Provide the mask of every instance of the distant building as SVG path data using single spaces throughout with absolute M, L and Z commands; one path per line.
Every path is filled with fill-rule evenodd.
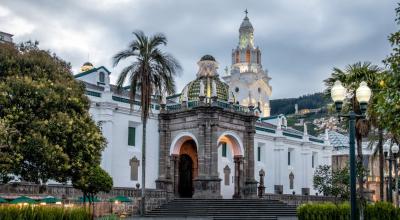
M 13 38 L 13 35 L 5 32 L 0 31 L 0 43 L 12 43 L 13 41 L 12 36 Z

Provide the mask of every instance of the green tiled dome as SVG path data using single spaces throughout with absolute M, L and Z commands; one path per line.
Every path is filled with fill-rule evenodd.
M 190 101 L 199 99 L 200 89 L 200 81 L 203 81 L 204 87 L 204 92 L 206 97 L 211 97 L 212 93 L 212 81 L 215 81 L 216 85 L 217 95 L 218 99 L 221 100 L 228 101 L 229 95 L 229 86 L 225 83 L 220 80 L 218 76 L 212 76 L 208 77 L 202 77 L 198 78 L 186 85 L 182 91 L 180 98 L 180 101 L 184 100 L 183 99 L 185 89 L 188 88 L 188 100 Z

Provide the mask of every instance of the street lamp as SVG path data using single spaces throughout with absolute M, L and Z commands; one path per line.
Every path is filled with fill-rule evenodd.
M 355 153 L 355 120 L 358 118 L 365 118 L 364 114 L 367 110 L 367 106 L 371 96 L 371 90 L 364 81 L 361 82 L 359 87 L 356 91 L 356 98 L 360 105 L 361 115 L 357 115 L 352 109 L 348 114 L 339 114 L 339 118 L 340 117 L 349 118 L 349 146 L 350 168 L 350 194 L 351 216 L 351 220 L 356 220 L 356 176 Z M 331 89 L 331 97 L 335 103 L 336 111 L 339 113 L 341 112 L 343 103 L 346 97 L 346 89 L 338 79 Z
M 398 173 L 397 158 L 399 150 L 399 146 L 396 144 L 391 145 L 389 139 L 388 142 L 387 140 L 383 146 L 383 147 L 385 158 L 389 163 L 388 173 L 387 196 L 387 201 L 391 203 L 393 203 L 393 194 L 392 196 L 393 189 L 393 185 L 392 187 L 393 181 L 392 173 L 393 169 L 393 164 L 394 162 L 395 178 L 395 182 L 394 180 L 395 186 L 395 205 L 398 206 L 398 182 L 397 184 L 398 178 Z
M 399 200 L 398 195 L 399 197 L 398 190 L 398 166 L 397 159 L 399 151 L 399 146 L 396 144 L 395 143 L 392 147 L 392 151 L 394 155 L 395 177 L 395 203 L 396 207 L 399 207 Z

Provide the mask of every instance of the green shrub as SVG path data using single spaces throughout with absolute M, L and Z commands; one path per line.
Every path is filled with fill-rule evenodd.
M 307 204 L 304 204 L 298 207 L 297 212 L 299 220 L 345 220 L 350 219 L 350 207 L 349 203 L 344 203 L 337 205 L 330 203 L 311 203 Z M 376 202 L 378 203 L 368 204 L 364 211 L 364 220 L 400 220 L 400 208 L 395 208 L 392 204 L 384 202 Z
M 0 206 L 0 220 L 88 220 L 92 218 L 89 212 L 83 208 L 68 208 L 45 206 L 26 206 L 22 207 L 14 206 Z

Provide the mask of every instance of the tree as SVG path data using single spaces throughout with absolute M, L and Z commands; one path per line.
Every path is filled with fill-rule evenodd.
M 171 55 L 162 51 L 159 47 L 167 44 L 167 38 L 162 34 L 156 34 L 150 37 L 146 36 L 142 31 L 133 32 L 135 38 L 130 44 L 128 48 L 118 53 L 113 57 L 114 65 L 115 67 L 121 61 L 129 58 L 131 61 L 128 66 L 122 69 L 117 82 L 118 87 L 121 88 L 127 80 L 130 87 L 130 94 L 131 108 L 137 92 L 139 89 L 141 106 L 142 132 L 142 200 L 141 213 L 144 214 L 145 210 L 145 189 L 146 147 L 146 129 L 147 121 L 149 117 L 151 104 L 152 100 L 152 96 L 160 97 L 166 93 L 173 94 L 175 90 L 174 76 L 181 70 L 181 67 L 177 60 Z
M 376 106 L 379 115 L 381 119 L 382 124 L 386 130 L 390 133 L 397 144 L 399 144 L 400 140 L 400 89 L 399 91 L 400 85 L 400 31 L 398 31 L 389 35 L 389 41 L 392 47 L 392 51 L 390 55 L 383 61 L 389 69 L 388 73 L 383 76 L 380 81 L 380 89 L 376 95 L 378 99 Z M 397 24 L 400 24 L 400 3 L 395 10 L 396 14 L 396 20 Z
M 102 135 L 100 129 L 91 118 L 89 114 L 89 101 L 85 94 L 85 86 L 75 80 L 70 69 L 70 65 L 55 55 L 47 51 L 39 50 L 37 41 L 16 46 L 11 44 L 0 44 L 0 128 L 0 165 L 2 171 L 0 176 L 3 182 L 7 182 L 12 175 L 26 181 L 44 184 L 50 179 L 60 182 L 65 182 L 80 174 L 81 170 L 89 165 L 93 166 L 100 163 L 101 152 L 104 148 L 106 143 L 105 139 Z
M 94 206 L 95 196 L 100 192 L 108 192 L 112 189 L 113 181 L 109 174 L 105 171 L 99 166 L 88 167 L 81 171 L 80 175 L 75 177 L 73 180 L 73 186 L 76 188 L 81 190 L 83 194 L 83 202 L 88 202 Z
M 313 181 L 314 188 L 318 190 L 318 192 L 322 193 L 326 196 L 333 196 L 337 198 L 340 197 L 343 199 L 348 199 L 350 191 L 349 190 L 349 178 L 350 180 L 349 170 L 347 166 L 345 168 L 341 169 L 332 170 L 331 166 L 327 165 L 320 165 L 316 170 L 314 174 Z
M 355 95 L 357 89 L 362 81 L 365 81 L 372 90 L 375 91 L 379 89 L 379 80 L 384 71 L 376 65 L 373 65 L 369 62 L 358 62 L 348 66 L 343 70 L 338 68 L 334 68 L 330 78 L 324 80 L 325 84 L 327 87 L 326 94 L 330 94 L 330 91 L 335 81 L 340 80 L 345 88 L 347 88 L 351 96 L 345 108 L 350 108 L 357 114 L 361 114 L 361 111 Z M 362 148 L 362 138 L 367 136 L 370 130 L 370 125 L 375 122 L 377 122 L 377 111 L 374 104 L 378 101 L 373 95 L 368 106 L 368 119 L 362 119 L 360 118 L 356 119 L 356 130 L 357 152 L 357 166 L 362 166 L 363 157 Z M 361 200 L 364 199 L 363 190 L 364 187 L 363 182 L 364 177 L 359 175 L 358 182 Z M 382 148 L 382 144 L 378 144 L 378 147 Z M 378 127 L 379 127 L 379 124 L 374 124 Z

